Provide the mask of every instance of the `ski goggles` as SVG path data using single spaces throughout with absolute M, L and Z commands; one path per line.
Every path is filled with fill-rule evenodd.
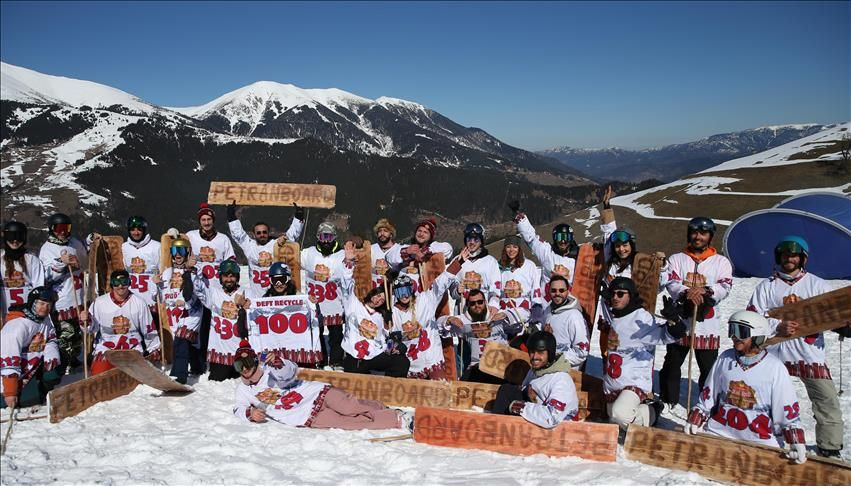
M 143 229 L 147 229 L 147 222 L 143 218 L 139 217 L 132 217 L 128 222 L 127 226 L 128 230 L 135 228 Z
M 554 241 L 559 242 L 569 242 L 573 239 L 571 234 L 570 233 L 562 232 L 558 232 L 560 233 L 555 233 L 553 236 Z
M 72 225 L 69 223 L 61 223 L 53 225 L 52 230 L 55 234 L 70 234 Z
M 241 373 L 245 369 L 251 369 L 257 366 L 259 362 L 256 355 L 250 355 L 244 356 L 239 357 L 234 360 L 233 366 L 238 373 Z
M 9 242 L 15 241 L 24 243 L 27 239 L 27 235 L 25 231 L 4 231 L 4 241 Z
M 319 242 L 324 243 L 330 243 L 335 241 L 337 236 L 332 233 L 319 233 L 318 238 Z
M 187 247 L 173 247 L 170 249 L 172 257 L 179 255 L 183 257 L 187 257 L 189 250 Z
M 393 291 L 394 296 L 397 300 L 406 297 L 411 297 L 413 294 L 413 289 L 409 286 L 401 286 L 403 287 L 394 288 Z
M 283 276 L 278 276 L 270 277 L 270 280 L 273 286 L 279 284 L 279 283 L 285 287 L 289 279 L 289 276 L 285 275 L 281 275 Z
M 110 278 L 110 284 L 112 287 L 123 286 L 130 286 L 130 277 L 126 275 L 118 275 Z
M 775 251 L 779 253 L 801 254 L 805 253 L 805 249 L 798 243 L 794 241 L 784 241 L 778 244 Z
M 735 322 L 730 322 L 728 329 L 728 336 L 732 339 L 742 340 L 750 338 L 751 334 L 752 328 L 743 324 Z
M 617 230 L 611 234 L 610 239 L 611 243 L 620 243 L 629 242 L 632 238 L 630 234 L 625 231 Z

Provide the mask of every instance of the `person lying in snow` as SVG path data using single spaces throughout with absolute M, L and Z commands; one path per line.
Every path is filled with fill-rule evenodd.
M 240 376 L 235 395 L 234 415 L 244 421 L 261 423 L 269 419 L 291 426 L 318 428 L 338 428 L 347 430 L 404 428 L 409 429 L 412 423 L 411 417 L 400 411 L 388 408 L 379 402 L 358 399 L 340 389 L 324 383 L 297 379 L 298 368 L 294 363 L 274 354 L 269 356 L 265 363 L 261 363 L 248 341 L 242 340 L 233 364 Z

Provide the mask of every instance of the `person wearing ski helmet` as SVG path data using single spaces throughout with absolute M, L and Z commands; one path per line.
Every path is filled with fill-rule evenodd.
M 58 296 L 51 316 L 58 335 L 61 360 L 58 372 L 63 375 L 69 366 L 73 368 L 82 365 L 81 353 L 82 345 L 82 333 L 78 316 L 83 304 L 83 271 L 88 265 L 87 250 L 83 243 L 72 235 L 71 219 L 65 214 L 57 213 L 50 216 L 47 221 L 48 229 L 48 239 L 41 247 L 39 257 L 45 272 L 45 285 L 51 288 Z
M 579 404 L 574 382 L 569 374 L 570 364 L 557 350 L 556 338 L 548 331 L 537 331 L 529 336 L 526 342 L 531 368 L 520 386 L 509 384 L 502 384 L 497 393 L 493 409 L 497 413 L 518 415 L 530 422 L 544 428 L 554 428 L 563 422 L 572 420 L 578 413 Z
M 219 266 L 219 286 L 211 285 L 208 278 L 197 269 L 197 261 L 195 255 L 190 255 L 187 264 L 188 272 L 184 272 L 182 277 L 185 285 L 190 288 L 203 306 L 210 310 L 212 324 L 209 339 L 207 358 L 209 373 L 208 378 L 213 381 L 221 381 L 239 377 L 233 366 L 234 354 L 242 338 L 248 337 L 246 308 L 250 306 L 253 296 L 248 289 L 241 288 L 239 284 L 240 267 L 234 259 L 223 260 Z
M 470 290 L 477 289 L 482 291 L 487 297 L 490 304 L 495 307 L 499 305 L 501 276 L 498 262 L 488 251 L 483 244 L 485 230 L 480 223 L 468 223 L 464 230 L 465 256 L 459 255 L 455 257 L 461 263 L 461 267 L 450 290 L 450 295 L 461 304 L 462 300 L 467 298 Z M 466 367 L 466 361 L 462 369 Z
M 1 378 L 0 387 L 4 399 L 0 407 L 25 407 L 44 403 L 48 392 L 60 381 L 61 376 L 56 371 L 60 358 L 56 334 L 49 315 L 57 296 L 50 287 L 39 286 L 32 289 L 27 296 L 25 304 L 16 305 L 9 313 L 0 333 L 0 373 Z
M 5 317 L 10 307 L 17 304 L 23 304 L 31 289 L 44 285 L 44 271 L 41 261 L 34 255 L 28 252 L 26 247 L 27 239 L 27 226 L 19 221 L 7 221 L 3 227 L 3 247 L 0 251 L 0 275 L 2 279 L 2 293 L 0 293 L 0 317 Z
M 290 268 L 283 262 L 274 262 L 269 268 L 268 274 L 270 281 L 270 285 L 263 296 L 267 297 L 289 295 L 296 295 L 296 289 L 291 276 Z
M 733 348 L 724 351 L 713 366 L 696 404 L 691 410 L 684 430 L 688 434 L 695 434 L 704 431 L 717 436 L 783 448 L 784 443 L 791 447 L 786 456 L 799 465 L 807 460 L 804 429 L 799 416 L 799 404 L 794 385 L 782 362 L 763 348 L 771 334 L 770 325 L 764 316 L 752 311 L 742 310 L 731 314 L 728 323 L 728 334 L 733 342 Z
M 720 315 L 720 304 L 729 294 L 732 288 L 732 266 L 729 260 L 710 245 L 717 228 L 712 220 L 706 217 L 695 217 L 689 221 L 686 232 L 687 244 L 684 250 L 669 257 L 665 279 L 665 286 L 669 295 L 683 305 L 688 327 L 694 326 L 694 354 L 699 368 L 698 389 L 702 388 L 710 370 L 718 355 L 722 330 Z M 671 408 L 678 404 L 682 364 L 688 358 L 691 344 L 690 336 L 685 336 L 677 342 L 668 344 L 664 361 L 660 374 L 661 399 Z M 691 322 L 696 314 L 696 322 Z
M 682 318 L 682 306 L 672 299 L 664 297 L 662 314 L 665 319 L 658 319 L 644 309 L 635 284 L 630 278 L 616 276 L 605 290 L 603 300 L 606 309 L 603 313 L 609 333 L 607 361 L 605 365 L 603 387 L 610 421 L 624 429 L 633 423 L 645 426 L 653 425 L 662 411 L 663 404 L 653 400 L 653 362 L 656 346 L 673 342 L 687 334 L 687 327 Z
M 131 286 L 130 290 L 144 300 L 150 309 L 155 325 L 159 326 L 159 314 L 156 307 L 157 288 L 153 281 L 154 277 L 159 274 L 161 247 L 160 242 L 151 238 L 147 221 L 143 216 L 135 215 L 128 218 L 127 225 L 128 239 L 122 245 L 122 252 L 124 268 L 129 270 L 131 281 Z
M 237 207 L 235 199 L 232 204 L 227 206 L 228 227 L 232 238 L 243 251 L 247 259 L 250 282 L 249 286 L 254 295 L 263 295 L 270 287 L 269 269 L 274 262 L 277 247 L 285 245 L 288 240 L 297 242 L 304 227 L 305 211 L 294 202 L 295 215 L 286 233 L 275 238 L 271 232 L 270 225 L 262 221 L 256 222 L 253 227 L 253 239 L 245 230 L 241 222 L 237 217 Z
M 573 231 L 567 223 L 561 223 L 554 226 L 552 232 L 552 243 L 546 243 L 540 238 L 526 215 L 520 211 L 520 205 L 518 201 L 512 201 L 508 205 L 515 217 L 516 229 L 540 263 L 542 272 L 540 282 L 544 300 L 549 301 L 548 285 L 553 275 L 560 275 L 566 278 L 572 284 L 578 253 L 578 246 L 574 239 Z M 531 314 L 536 315 L 536 311 Z
M 817 454 L 827 457 L 839 457 L 843 445 L 844 417 L 826 358 L 826 343 L 824 331 L 806 335 L 802 334 L 798 321 L 782 321 L 769 317 L 768 321 L 773 334 L 782 337 L 792 337 L 767 348 L 768 352 L 784 363 L 789 374 L 800 379 L 804 384 L 811 402 L 816 423 L 815 427 Z M 826 281 L 809 272 L 805 268 L 811 249 L 806 239 L 799 235 L 789 235 L 781 238 L 774 246 L 774 258 L 777 266 L 772 276 L 759 283 L 749 301 L 748 309 L 766 316 L 770 310 L 827 293 L 832 290 Z M 851 336 L 851 326 L 847 325 L 834 329 L 842 338 Z
M 113 271 L 110 275 L 110 291 L 106 294 L 97 297 L 88 310 L 81 313 L 81 322 L 88 326 L 88 332 L 94 339 L 91 366 L 91 372 L 93 376 L 114 368 L 106 356 L 107 351 L 115 349 L 131 349 L 145 354 L 148 360 L 158 365 L 161 361 L 161 350 L 158 330 L 153 322 L 150 310 L 142 298 L 130 291 L 131 277 L 128 271 L 122 269 Z

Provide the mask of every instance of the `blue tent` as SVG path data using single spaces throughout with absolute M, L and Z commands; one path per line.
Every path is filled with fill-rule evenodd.
M 812 192 L 786 199 L 773 208 L 755 211 L 744 215 L 734 221 L 725 233 L 724 242 L 725 253 L 734 266 L 734 277 L 768 277 L 773 271 L 775 265 L 773 251 L 775 244 L 785 235 L 800 235 L 809 242 L 810 253 L 806 268 L 818 276 L 828 279 L 851 279 L 851 198 L 841 193 Z

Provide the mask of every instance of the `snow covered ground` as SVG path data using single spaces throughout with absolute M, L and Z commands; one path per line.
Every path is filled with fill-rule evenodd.
M 234 383 L 215 383 L 202 378 L 191 395 L 183 397 L 164 397 L 156 390 L 140 384 L 132 394 L 95 406 L 77 416 L 53 425 L 44 420 L 15 423 L 7 453 L 0 460 L 0 484 L 42 484 L 55 481 L 65 484 L 348 484 L 522 484 L 526 485 L 577 484 L 619 485 L 632 484 L 709 484 L 697 474 L 672 471 L 625 460 L 621 450 L 617 463 L 602 463 L 575 458 L 521 457 L 417 444 L 410 440 L 385 443 L 369 443 L 366 438 L 401 434 L 400 430 L 354 432 L 288 428 L 277 423 L 247 424 L 237 421 L 231 414 Z M 851 342 L 847 343 L 840 371 L 840 349 L 836 333 L 827 333 L 828 361 L 837 387 L 842 373 L 846 388 L 851 388 Z M 744 307 L 759 279 L 735 279 L 733 292 L 721 305 L 725 317 Z M 845 423 L 843 458 L 851 461 L 851 390 L 840 397 Z M 814 443 L 814 422 L 803 385 L 796 381 L 809 445 Z M 663 425 L 670 428 L 684 421 L 674 416 L 664 416 Z M 600 374 L 601 362 L 597 357 L 589 362 L 590 372 Z M 658 347 L 656 369 L 662 366 L 664 347 Z M 600 356 L 596 336 L 592 340 L 592 356 Z M 834 281 L 834 288 L 851 284 L 847 281 Z M 722 349 L 732 346 L 728 339 L 722 339 Z M 680 408 L 675 415 L 684 416 L 685 410 Z

